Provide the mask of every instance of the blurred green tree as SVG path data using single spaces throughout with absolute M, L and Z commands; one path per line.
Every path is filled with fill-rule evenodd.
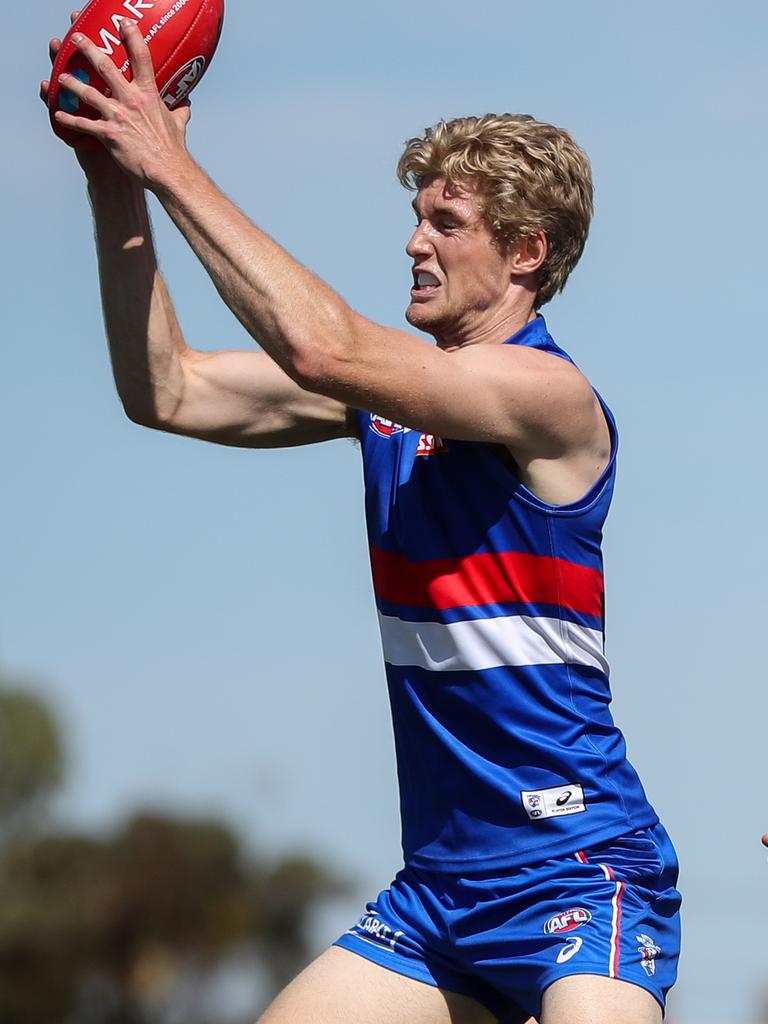
M 63 774 L 64 756 L 58 726 L 51 712 L 42 701 L 25 691 L 0 687 L 0 829 L 7 830 L 29 820 L 39 813 L 44 803 L 60 783 Z
M 309 856 L 296 856 L 269 863 L 246 853 L 239 838 L 227 824 L 213 820 L 183 820 L 163 812 L 144 812 L 133 817 L 109 835 L 97 836 L 33 827 L 34 815 L 62 777 L 63 757 L 55 723 L 43 703 L 31 696 L 0 691 L 0 736 L 7 747 L 0 752 L 0 764 L 12 767 L 0 784 L 0 1021 L 4 1024 L 159 1024 L 180 1018 L 180 1005 L 193 1005 L 184 1015 L 185 1024 L 220 1024 L 220 1018 L 199 1016 L 199 996 L 216 970 L 237 954 L 254 964 L 266 980 L 265 1001 L 302 966 L 308 955 L 307 924 L 317 903 L 344 893 L 347 887 Z

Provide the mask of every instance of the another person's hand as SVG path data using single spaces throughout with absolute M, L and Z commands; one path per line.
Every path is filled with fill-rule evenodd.
M 133 80 L 129 83 L 110 59 L 101 52 L 92 41 L 82 35 L 72 37 L 72 42 L 110 89 L 112 95 L 108 97 L 70 75 L 61 76 L 61 85 L 98 112 L 101 118 L 94 120 L 58 110 L 54 118 L 61 126 L 82 135 L 83 139 L 97 141 L 123 170 L 146 187 L 160 185 L 178 172 L 179 165 L 189 158 L 186 146 L 186 128 L 191 115 L 188 103 L 171 112 L 159 96 L 150 52 L 136 23 L 126 18 L 119 23 L 133 72 Z

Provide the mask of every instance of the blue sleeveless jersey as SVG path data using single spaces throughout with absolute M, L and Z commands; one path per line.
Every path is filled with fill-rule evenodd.
M 363 411 L 358 416 L 366 489 L 366 511 L 372 569 L 394 725 L 405 858 L 414 867 L 453 871 L 512 867 L 571 852 L 657 822 L 611 717 L 608 667 L 604 654 L 604 606 L 601 537 L 614 483 L 617 438 L 614 420 L 604 405 L 613 440 L 611 463 L 584 499 L 564 507 L 547 505 L 522 485 L 499 447 L 426 435 Z M 506 343 L 531 346 L 568 360 L 538 316 Z

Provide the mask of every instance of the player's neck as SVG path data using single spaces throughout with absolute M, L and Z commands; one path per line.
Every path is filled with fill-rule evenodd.
M 536 317 L 536 311 L 533 304 L 533 297 L 527 296 L 522 299 L 486 315 L 472 318 L 471 322 L 452 325 L 435 333 L 436 345 L 445 351 L 453 351 L 473 345 L 484 344 L 501 344 L 510 338 Z

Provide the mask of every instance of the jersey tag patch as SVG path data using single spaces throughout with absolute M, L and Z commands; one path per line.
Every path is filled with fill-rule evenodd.
M 523 806 L 529 818 L 535 820 L 583 812 L 587 809 L 582 785 L 576 784 L 549 788 L 536 791 L 523 791 L 521 795 Z

